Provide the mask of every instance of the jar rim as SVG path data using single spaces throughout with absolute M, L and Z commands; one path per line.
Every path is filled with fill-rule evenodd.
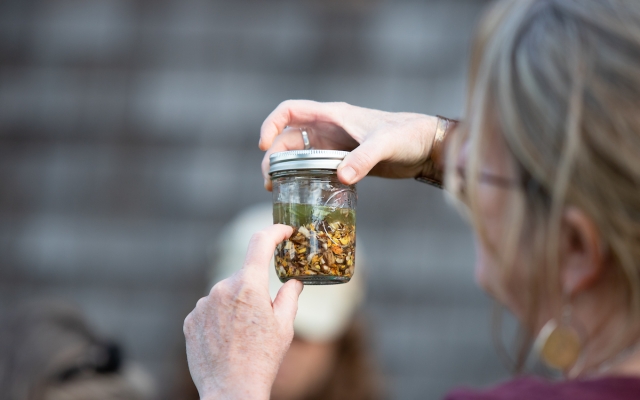
M 297 150 L 280 152 L 272 154 L 269 159 L 270 165 L 269 174 L 287 170 L 303 170 L 307 169 L 328 170 L 336 170 L 339 165 L 349 152 L 345 151 L 331 150 L 314 150 Z

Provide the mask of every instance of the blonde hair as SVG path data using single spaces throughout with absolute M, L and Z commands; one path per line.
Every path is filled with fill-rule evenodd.
M 489 137 L 494 132 L 502 136 L 520 173 L 521 189 L 512 205 L 504 237 L 511 240 L 493 249 L 507 270 L 525 242 L 529 245 L 526 270 L 532 286 L 528 292 L 525 328 L 530 330 L 538 316 L 540 295 L 559 289 L 558 235 L 562 212 L 567 205 L 575 206 L 588 215 L 597 227 L 616 268 L 629 311 L 629 322 L 640 315 L 640 6 L 638 0 L 504 0 L 498 2 L 485 16 L 479 28 L 472 56 L 465 128 L 454 139 L 450 155 L 458 154 L 464 141 L 470 144 L 465 188 L 472 220 L 482 239 L 487 242 L 476 202 L 480 167 Z M 453 157 L 448 157 L 447 182 L 451 185 L 456 165 Z M 627 345 L 620 336 L 609 351 L 614 352 Z M 526 351 L 522 348 L 515 366 L 521 368 L 526 358 Z M 522 344 L 530 344 L 532 331 Z

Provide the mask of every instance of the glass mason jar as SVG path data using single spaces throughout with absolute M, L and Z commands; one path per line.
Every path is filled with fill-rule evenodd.
M 273 214 L 274 222 L 291 226 L 294 230 L 290 238 L 277 246 L 275 253 L 275 266 L 277 274 L 282 282 L 292 279 L 296 279 L 310 285 L 338 284 L 348 282 L 354 274 L 356 235 L 355 223 L 357 194 L 355 185 L 345 185 L 338 180 L 336 169 L 348 152 L 328 150 L 299 150 L 275 153 L 270 156 L 270 173 L 273 186 Z

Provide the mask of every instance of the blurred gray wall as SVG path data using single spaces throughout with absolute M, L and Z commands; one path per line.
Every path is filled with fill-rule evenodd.
M 0 314 L 26 299 L 55 296 L 79 301 L 95 326 L 124 343 L 129 355 L 143 363 L 156 376 L 164 398 L 173 398 L 185 369 L 182 322 L 204 290 L 210 262 L 209 249 L 223 225 L 245 206 L 271 199 L 262 187 L 258 133 L 262 120 L 280 101 L 291 98 L 337 101 L 390 110 L 461 116 L 464 96 L 466 61 L 473 29 L 485 0 L 382 1 L 118 0 L 87 0 L 7 1 L 0 2 Z M 444 201 L 441 192 L 413 181 L 391 182 L 369 177 L 359 185 L 358 239 L 367 248 L 369 294 L 365 311 L 372 325 L 373 344 L 394 399 L 437 398 L 452 386 L 463 384 L 486 385 L 506 375 L 491 346 L 489 302 L 473 284 L 473 245 L 468 227 Z

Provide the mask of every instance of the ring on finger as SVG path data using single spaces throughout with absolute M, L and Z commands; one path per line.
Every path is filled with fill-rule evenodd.
M 310 143 L 307 130 L 305 129 L 307 128 L 299 128 L 302 136 L 302 138 L 304 145 L 304 150 L 308 150 L 311 149 Z

